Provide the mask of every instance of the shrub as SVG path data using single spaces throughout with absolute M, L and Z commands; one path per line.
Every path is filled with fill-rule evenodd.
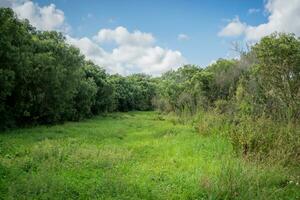
M 299 134 L 300 126 L 292 123 L 281 123 L 275 122 L 267 118 L 262 117 L 257 119 L 245 118 L 241 119 L 233 128 L 229 135 L 231 140 L 233 144 L 244 156 L 258 161 L 279 162 L 285 165 L 290 164 L 296 164 L 300 162 L 300 141 Z

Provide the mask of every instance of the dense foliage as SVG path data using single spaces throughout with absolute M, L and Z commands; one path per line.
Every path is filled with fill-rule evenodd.
M 158 100 L 157 98 L 155 102 L 157 107 L 163 111 L 181 113 L 186 112 L 195 113 L 199 110 L 211 108 L 221 109 L 224 113 L 225 110 L 239 114 L 255 116 L 266 116 L 276 120 L 286 120 L 286 121 L 299 119 L 300 113 L 300 39 L 291 34 L 273 34 L 264 38 L 247 52 L 242 53 L 240 60 L 230 60 L 220 59 L 215 63 L 203 69 L 198 67 L 188 65 L 173 71 L 168 72 L 161 77 L 161 81 Z

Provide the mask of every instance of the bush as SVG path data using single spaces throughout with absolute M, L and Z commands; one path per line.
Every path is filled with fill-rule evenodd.
M 233 128 L 229 135 L 232 142 L 239 152 L 242 152 L 244 156 L 253 160 L 272 162 L 279 162 L 284 165 L 291 164 L 296 164 L 300 162 L 300 130 L 300 126 L 292 123 L 281 123 L 275 122 L 267 118 L 262 117 L 257 119 L 245 118 L 241 119 Z
M 229 101 L 220 99 L 221 100 L 216 100 L 214 103 L 215 107 L 215 111 L 218 113 L 223 114 L 227 113 L 228 114 L 234 114 L 235 112 L 235 108 L 233 103 Z
M 261 117 L 256 119 L 244 116 L 243 118 L 235 116 L 223 114 L 217 114 L 213 112 L 206 112 L 198 115 L 194 120 L 194 127 L 201 135 L 218 135 L 229 138 L 236 152 L 241 155 L 246 159 L 254 161 L 270 163 L 279 163 L 283 165 L 297 165 L 300 161 L 300 126 L 294 123 L 276 122 L 268 118 Z
M 199 112 L 194 119 L 194 126 L 195 128 L 200 134 L 205 135 L 218 135 L 227 136 L 231 128 L 232 123 L 231 125 L 230 119 L 225 115 L 219 114 L 215 112 Z

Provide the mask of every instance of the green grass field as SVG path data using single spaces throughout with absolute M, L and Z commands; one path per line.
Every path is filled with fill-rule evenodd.
M 81 122 L 71 122 L 50 127 L 42 126 L 33 128 L 12 130 L 0 134 L 0 199 L 155 199 L 254 199 L 300 199 L 300 187 L 291 180 L 288 170 L 279 166 L 271 166 L 244 161 L 241 156 L 236 155 L 227 139 L 215 136 L 200 136 L 191 125 L 177 124 L 153 112 L 131 112 L 127 113 L 116 113 L 103 117 L 97 117 Z

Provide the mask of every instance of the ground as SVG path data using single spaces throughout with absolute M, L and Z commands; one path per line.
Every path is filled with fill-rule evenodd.
M 218 135 L 204 136 L 200 134 L 189 124 L 184 125 L 153 112 L 131 112 L 127 113 L 115 113 L 105 116 L 101 116 L 80 122 L 71 122 L 49 127 L 43 126 L 7 131 L 0 134 L 0 199 L 159 199 L 299 199 L 300 195 L 299 188 L 296 184 L 289 184 L 288 174 L 283 167 L 263 165 L 246 161 L 239 155 L 235 153 L 229 140 Z

